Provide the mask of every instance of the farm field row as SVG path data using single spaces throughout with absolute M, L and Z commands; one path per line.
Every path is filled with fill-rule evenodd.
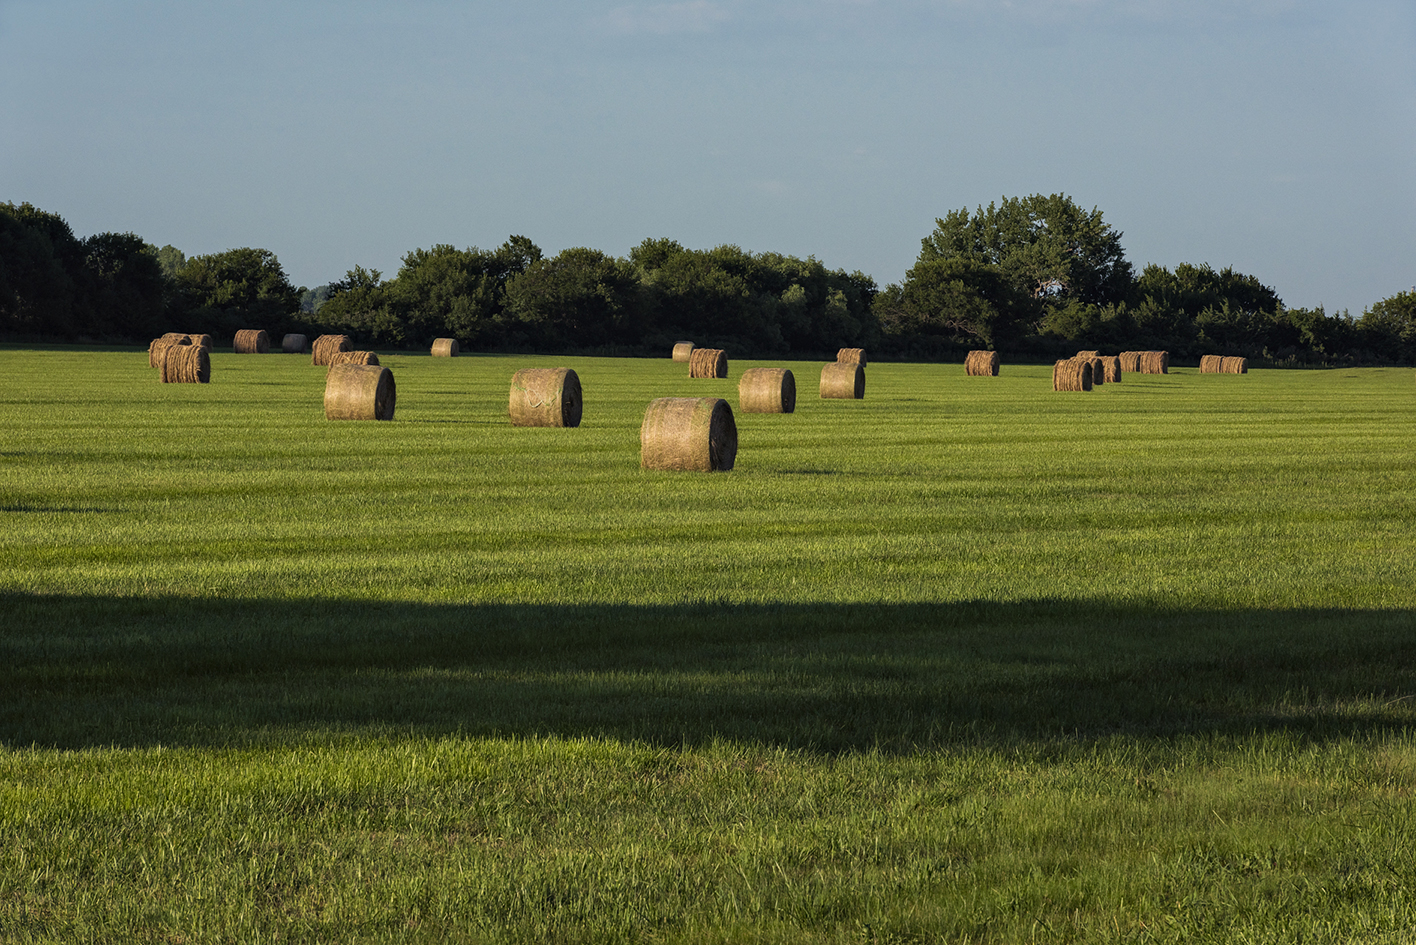
M 863 401 L 818 400 L 819 363 L 732 362 L 728 380 L 694 380 L 669 360 L 383 355 L 399 386 L 392 423 L 325 421 L 322 370 L 301 356 L 213 354 L 210 385 L 160 385 L 142 351 L 5 348 L 0 437 L 0 844 L 0 941 L 225 940 L 948 941 L 1399 941 L 1416 922 L 1416 741 L 1416 386 L 1408 369 L 1137 375 L 1089 393 L 1053 393 L 1050 366 L 1004 366 L 998 378 L 966 378 L 961 365 L 871 364 Z M 751 366 L 790 366 L 798 381 L 796 414 L 736 414 L 740 448 L 731 473 L 657 473 L 639 469 L 638 430 L 647 403 L 659 396 L 736 396 L 738 376 Z M 585 391 L 577 429 L 513 429 L 506 418 L 509 379 L 518 367 L 575 367 Z

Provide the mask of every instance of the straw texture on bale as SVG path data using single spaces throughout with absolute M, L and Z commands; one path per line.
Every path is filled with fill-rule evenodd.
M 1223 358 L 1218 355 L 1204 355 L 1201 359 L 1199 369 L 1200 373 L 1221 373 Z
M 728 374 L 728 365 L 725 351 L 718 349 L 695 348 L 691 351 L 689 360 L 690 370 L 690 378 L 726 378 Z
M 672 353 L 672 360 L 676 362 L 689 363 L 694 347 L 694 343 L 686 341 L 679 341 L 673 346 Z
M 996 351 L 974 350 L 967 355 L 965 363 L 967 376 L 997 376 L 1000 368 L 1000 356 Z
M 739 384 L 739 408 L 746 413 L 793 413 L 796 399 L 796 387 L 792 370 L 777 368 L 753 368 L 744 371 Z
M 1101 357 L 1099 350 L 1088 350 L 1086 351 L 1078 351 L 1075 357 L 1080 358 L 1094 359 Z
M 865 391 L 865 371 L 859 364 L 843 364 L 839 362 L 825 365 L 822 370 L 819 385 L 819 396 L 824 399 L 863 399 Z
M 162 383 L 208 383 L 210 379 L 210 361 L 208 348 L 201 346 L 195 346 L 190 345 L 170 345 L 165 348 L 160 368 Z
M 1221 373 L 1238 374 L 1247 374 L 1247 359 L 1242 357 L 1223 357 L 1220 369 Z
M 1077 360 L 1081 360 L 1086 362 L 1090 365 L 1093 387 L 1102 386 L 1106 381 L 1104 365 L 1101 358 L 1093 356 L 1087 357 L 1082 357 L 1078 356 Z
M 149 367 L 161 369 L 166 350 L 176 344 L 187 345 L 187 341 L 178 342 L 168 341 L 163 338 L 154 339 L 150 344 L 149 351 Z
M 867 360 L 865 350 L 861 348 L 842 348 L 838 350 L 836 359 L 837 363 L 846 364 L 858 364 L 863 368 L 867 366 Z
M 438 338 L 434 340 L 431 349 L 431 356 L 438 357 L 458 357 L 460 354 L 460 349 L 458 341 L 454 338 Z
M 332 362 L 333 355 L 338 352 L 347 352 L 352 350 L 352 343 L 348 335 L 322 335 L 316 338 L 311 348 L 312 356 L 312 364 L 319 366 L 329 366 Z
M 388 368 L 376 365 L 341 364 L 332 366 L 327 376 L 324 404 L 326 418 L 330 420 L 393 420 L 396 401 L 396 387 L 392 373 Z
M 1119 357 L 1122 371 L 1129 373 L 1140 373 L 1140 364 L 1141 352 L 1135 351 L 1125 351 L 1120 353 Z
M 659 398 L 648 404 L 641 427 L 641 465 L 644 469 L 707 472 L 732 470 L 737 450 L 737 433 L 733 414 L 727 401 L 720 398 Z
M 186 333 L 169 332 L 162 335 L 160 339 L 170 344 L 190 344 L 190 336 Z
M 308 340 L 306 335 L 295 333 L 287 333 L 282 340 L 282 351 L 285 353 L 305 353 L 308 349 Z
M 1055 391 L 1089 391 L 1093 389 L 1092 362 L 1086 359 L 1072 358 L 1057 361 L 1054 366 L 1053 382 Z
M 211 334 L 200 333 L 202 334 L 187 334 L 188 344 L 203 346 L 209 349 L 214 348 L 214 340 Z
M 581 385 L 575 370 L 563 368 L 536 368 L 517 370 L 511 381 L 509 401 L 509 416 L 514 427 L 578 427 L 582 417 L 583 401 Z
M 331 354 L 330 367 L 341 364 L 376 365 L 380 364 L 377 354 L 372 351 L 338 351 Z
M 1102 366 L 1104 383 L 1113 383 L 1120 382 L 1122 378 L 1122 371 L 1120 358 L 1116 356 L 1103 356 L 1098 359 Z M 1096 368 L 1094 364 L 1094 376 Z
M 233 349 L 235 353 L 269 353 L 269 337 L 266 331 L 246 329 L 237 331 L 233 343 Z

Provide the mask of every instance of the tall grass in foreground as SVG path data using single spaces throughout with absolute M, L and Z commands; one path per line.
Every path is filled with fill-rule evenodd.
M 300 357 L 214 355 L 211 385 L 158 385 L 140 352 L 0 350 L 9 384 L 0 402 L 0 941 L 1415 941 L 1416 553 L 1412 372 L 1393 370 L 1134 376 L 1090 394 L 1053 394 L 1047 367 L 1007 367 L 998 378 L 965 378 L 961 366 L 872 365 L 864 402 L 817 400 L 817 365 L 797 364 L 797 414 L 739 414 L 738 468 L 721 476 L 647 473 L 638 469 L 638 421 L 653 396 L 735 395 L 740 362 L 726 381 L 689 381 L 681 364 L 635 360 L 388 356 L 400 394 L 394 423 L 325 423 L 322 371 Z M 513 429 L 505 419 L 508 380 L 517 366 L 573 366 L 586 391 L 580 429 Z

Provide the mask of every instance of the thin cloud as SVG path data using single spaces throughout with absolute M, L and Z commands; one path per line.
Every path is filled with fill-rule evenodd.
M 687 2 L 638 4 L 619 7 L 609 13 L 609 24 L 616 33 L 664 35 L 711 32 L 732 18 L 723 4 L 707 0 L 687 0 Z

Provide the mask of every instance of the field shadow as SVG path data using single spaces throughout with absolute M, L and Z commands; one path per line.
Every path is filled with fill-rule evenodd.
M 1318 741 L 1409 730 L 1416 719 L 1416 614 L 1408 610 L 1189 610 L 1088 601 L 935 604 L 602 606 L 464 605 L 268 600 L 75 597 L 3 594 L 0 602 L 0 745 L 65 748 L 251 744 L 359 734 L 609 737 L 663 745 L 694 745 L 725 738 L 818 752 L 901 752 L 961 745 L 1041 743 L 1129 735 L 1158 737 L 1279 731 Z

